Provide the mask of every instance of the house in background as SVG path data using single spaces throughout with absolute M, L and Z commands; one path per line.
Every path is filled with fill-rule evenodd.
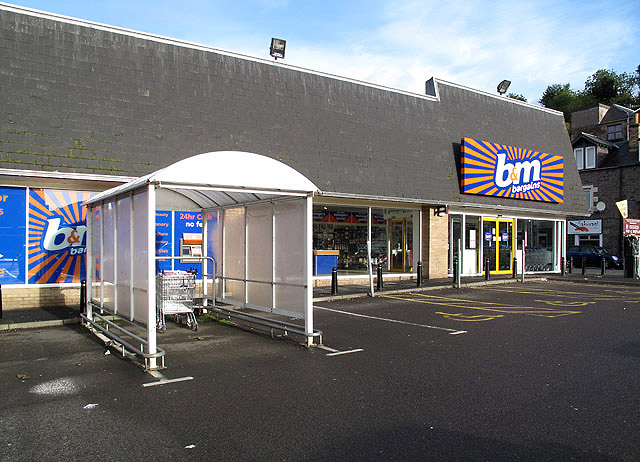
M 615 203 L 624 200 L 628 200 L 629 218 L 640 218 L 640 161 L 638 149 L 639 133 L 639 111 L 615 104 L 611 106 L 599 105 L 572 112 L 572 145 L 579 173 L 582 180 L 586 203 L 591 214 L 590 219 L 577 218 L 569 221 L 567 246 L 583 244 L 601 245 L 614 254 L 624 255 L 624 242 L 622 234 L 622 217 Z M 587 226 L 575 226 L 580 223 Z

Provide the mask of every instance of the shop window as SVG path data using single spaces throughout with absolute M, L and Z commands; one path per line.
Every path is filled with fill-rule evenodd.
M 518 249 L 522 250 L 522 242 L 525 238 L 525 230 L 526 236 L 525 251 L 526 255 L 525 260 L 525 267 L 527 272 L 550 271 L 554 271 L 554 247 L 555 243 L 554 222 L 542 220 L 519 220 L 517 224 L 517 231 Z
M 344 272 L 357 272 L 362 273 L 367 271 L 368 210 L 364 208 L 325 206 L 314 206 L 313 217 L 313 250 L 335 250 L 339 251 L 337 258 L 337 268 Z M 388 244 L 387 225 L 383 210 L 373 209 L 372 214 L 373 219 L 372 228 L 372 247 L 371 251 L 372 265 L 382 264 L 387 267 Z
M 26 230 L 25 221 L 26 211 L 25 206 L 26 188 L 0 187 L 0 230 L 2 234 L 2 240 L 0 246 L 0 284 L 25 284 L 25 250 Z M 37 222 L 37 225 L 44 226 L 44 222 Z
M 458 240 L 462 241 L 462 228 L 463 216 L 459 215 L 449 214 L 449 251 L 448 268 L 449 274 L 453 274 L 453 262 L 455 258 L 459 263 L 460 261 L 457 244 Z
M 82 203 L 94 196 L 97 192 L 31 188 L 29 192 L 29 205 L 27 211 L 30 225 L 28 230 L 29 252 L 27 279 L 27 284 L 77 283 L 86 278 L 85 256 L 86 252 L 86 223 Z M 112 259 L 115 251 L 115 247 L 110 254 Z M 108 261 L 105 257 L 105 266 L 108 267 Z
M 475 274 L 479 272 L 479 253 L 482 245 L 481 226 L 481 220 L 479 216 L 465 215 L 465 222 L 464 249 L 462 259 L 462 274 Z
M 617 124 L 613 125 L 609 125 L 607 128 L 607 139 L 611 141 L 620 140 L 622 139 L 622 124 Z
M 476 250 L 478 247 L 479 225 L 480 227 L 479 217 L 467 216 L 465 226 L 465 250 Z

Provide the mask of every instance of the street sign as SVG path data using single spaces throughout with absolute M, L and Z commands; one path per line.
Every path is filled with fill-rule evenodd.
M 567 233 L 571 235 L 582 234 L 602 234 L 602 220 L 597 220 L 584 220 L 568 221 Z
M 624 231 L 622 232 L 626 236 L 633 236 L 640 237 L 640 219 L 625 218 L 623 222 Z
M 616 202 L 616 206 L 617 206 L 621 214 L 624 219 L 628 218 L 628 203 L 627 199 L 622 201 Z

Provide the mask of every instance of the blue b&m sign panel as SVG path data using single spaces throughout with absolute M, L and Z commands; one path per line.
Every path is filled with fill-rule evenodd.
M 25 265 L 26 207 L 26 189 L 22 188 L 0 187 L 0 233 L 1 237 L 0 242 L 0 284 L 25 284 Z
M 469 138 L 462 138 L 461 143 L 462 163 L 462 193 L 557 203 L 562 203 L 564 196 L 564 168 L 563 157 L 546 153 Z

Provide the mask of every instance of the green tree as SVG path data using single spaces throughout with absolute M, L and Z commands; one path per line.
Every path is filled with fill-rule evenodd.
M 583 91 L 570 89 L 570 84 L 550 84 L 543 93 L 539 101 L 543 106 L 563 112 L 567 123 L 570 124 L 572 111 L 601 103 L 609 105 L 616 104 L 627 106 L 640 105 L 640 66 L 632 73 L 623 72 L 619 74 L 612 70 L 599 69 L 586 80 Z
M 590 76 L 585 83 L 584 94 L 590 96 L 596 101 L 605 104 L 610 105 L 615 103 L 624 105 L 637 104 L 638 100 L 638 80 L 637 73 L 630 74 L 626 72 L 619 74 L 612 70 L 600 69 Z
M 539 102 L 545 107 L 563 112 L 567 122 L 570 122 L 571 112 L 581 103 L 583 99 L 580 94 L 574 91 L 570 88 L 570 84 L 553 84 L 547 87 Z
M 526 96 L 525 98 L 524 95 L 520 94 L 509 93 L 507 96 L 507 97 L 525 102 L 527 102 Z

